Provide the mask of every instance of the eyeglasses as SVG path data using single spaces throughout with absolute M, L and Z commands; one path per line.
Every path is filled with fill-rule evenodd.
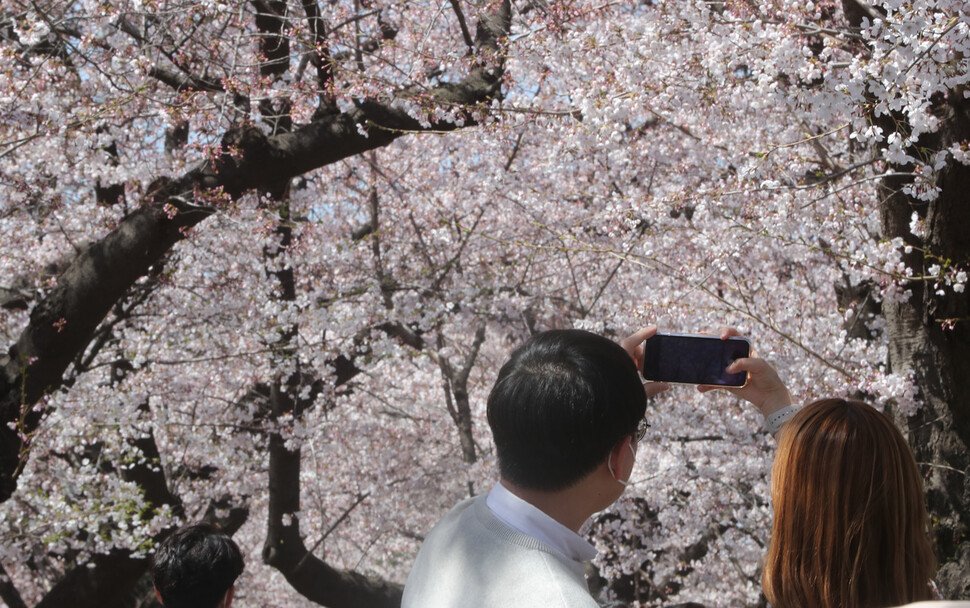
M 648 428 L 651 426 L 647 421 L 646 418 L 642 418 L 638 423 L 636 430 L 635 436 L 637 442 L 640 442 L 644 437 Z

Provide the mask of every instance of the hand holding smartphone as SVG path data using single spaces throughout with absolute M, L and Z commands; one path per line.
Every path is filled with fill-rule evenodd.
M 750 357 L 750 341 L 742 337 L 729 337 L 723 340 L 717 336 L 700 334 L 657 333 L 643 343 L 642 373 L 643 379 L 651 381 L 731 387 L 743 387 L 747 381 L 747 372 L 728 374 L 725 370 L 735 359 Z

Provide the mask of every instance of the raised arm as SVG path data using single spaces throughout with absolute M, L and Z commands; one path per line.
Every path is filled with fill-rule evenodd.
M 729 373 L 736 373 L 744 371 L 748 373 L 748 380 L 744 387 L 735 388 L 707 385 L 701 385 L 697 388 L 702 392 L 707 392 L 717 389 L 726 390 L 755 405 L 767 420 L 773 420 L 771 415 L 780 414 L 794 402 L 788 389 L 775 370 L 763 359 L 758 356 L 753 349 L 750 357 L 735 360 L 725 369 Z M 724 327 L 720 331 L 720 338 L 725 339 L 734 336 L 741 336 L 740 332 L 733 328 Z

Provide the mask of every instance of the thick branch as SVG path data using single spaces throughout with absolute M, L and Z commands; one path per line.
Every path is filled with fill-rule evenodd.
M 281 572 L 296 591 L 317 604 L 333 608 L 399 608 L 403 588 L 399 585 L 366 577 L 355 572 L 337 570 L 313 555 L 306 547 L 300 534 L 299 521 L 296 515 L 300 510 L 300 472 L 301 450 L 287 450 L 283 439 L 277 434 L 271 434 L 269 442 L 269 512 L 267 536 L 263 551 L 263 560 Z M 272 393 L 271 402 L 274 415 L 278 416 L 295 409 L 294 400 L 277 385 Z
M 255 22 L 259 32 L 261 61 L 259 65 L 261 76 L 277 80 L 290 69 L 290 43 L 288 35 L 287 4 L 282 0 L 251 0 L 256 9 Z M 259 101 L 259 109 L 272 134 L 292 131 L 293 122 L 290 114 L 291 102 L 285 95 L 275 103 L 271 98 L 264 98 Z
M 355 605 L 399 606 L 401 591 L 399 587 L 367 578 L 353 572 L 340 572 L 318 559 L 306 548 L 300 535 L 297 514 L 300 509 L 300 449 L 289 450 L 279 432 L 270 434 L 269 443 L 269 498 L 267 534 L 263 553 L 264 561 L 279 570 L 299 594 L 321 605 L 338 607 Z M 270 389 L 268 401 L 271 415 L 275 421 L 287 414 L 298 419 L 315 402 L 322 388 L 322 382 L 297 371 L 285 379 L 277 378 Z M 263 249 L 267 262 L 274 260 L 292 244 L 292 230 L 289 224 L 289 205 L 283 193 L 279 213 L 280 222 L 276 231 L 280 241 Z M 279 281 L 278 300 L 291 302 L 296 300 L 296 285 L 293 268 L 287 267 L 281 270 L 268 271 Z M 295 328 L 288 328 L 280 332 L 280 337 L 272 349 L 282 357 L 292 357 L 294 349 Z M 304 384 L 311 386 L 310 395 L 298 397 Z
M 9 353 L 0 376 L 0 412 L 2 416 L 0 450 L 0 499 L 7 499 L 15 488 L 15 477 L 22 458 L 23 438 L 30 435 L 39 423 L 40 415 L 31 409 L 46 393 L 58 387 L 66 367 L 88 343 L 95 329 L 118 300 L 122 298 L 130 286 L 164 255 L 171 246 L 183 237 L 178 228 L 196 223 L 209 213 L 188 212 L 170 219 L 159 204 L 149 204 L 127 218 L 116 230 L 84 251 L 59 278 L 49 295 L 32 310 L 29 324 Z M 18 426 L 16 430 L 8 428 L 12 421 Z

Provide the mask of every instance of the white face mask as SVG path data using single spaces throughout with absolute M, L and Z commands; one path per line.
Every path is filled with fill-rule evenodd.
M 628 481 L 625 481 L 618 478 L 612 468 L 611 459 L 608 459 L 608 469 L 615 480 L 622 485 L 626 487 L 629 485 Z M 632 441 L 628 446 L 634 459 L 634 461 L 636 457 L 636 452 L 633 450 Z

